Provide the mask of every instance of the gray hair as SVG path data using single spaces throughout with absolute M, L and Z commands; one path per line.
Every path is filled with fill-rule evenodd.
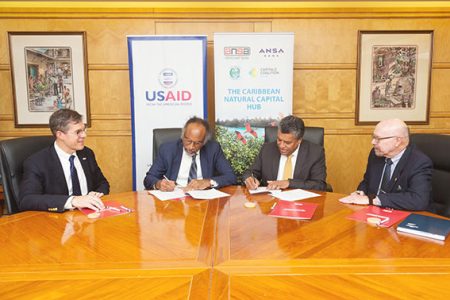
M 66 132 L 68 129 L 70 123 L 78 123 L 82 122 L 82 115 L 80 115 L 77 111 L 69 109 L 61 109 L 56 111 L 50 116 L 49 121 L 49 126 L 53 135 L 54 136 L 56 137 L 57 130 L 58 131 Z
M 190 124 L 198 124 L 204 127 L 206 132 L 205 138 L 203 142 L 203 144 L 205 144 L 211 139 L 212 135 L 209 123 L 205 120 L 201 118 L 194 116 L 195 117 L 191 117 L 185 124 L 182 130 L 181 137 L 182 138 L 184 137 L 186 129 Z

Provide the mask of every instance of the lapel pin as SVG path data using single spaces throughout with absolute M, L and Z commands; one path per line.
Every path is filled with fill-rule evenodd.
M 84 157 L 83 156 L 82 160 L 86 160 L 88 158 Z

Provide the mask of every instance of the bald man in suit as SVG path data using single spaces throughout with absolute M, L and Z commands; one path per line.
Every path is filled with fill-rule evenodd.
M 390 119 L 379 122 L 375 128 L 372 139 L 373 148 L 369 155 L 366 171 L 363 178 L 356 191 L 346 197 L 339 200 L 343 203 L 347 203 L 363 205 L 373 205 L 405 210 L 429 210 L 431 198 L 431 185 L 433 165 L 429 157 L 424 154 L 409 142 L 409 131 L 407 125 L 402 121 L 398 119 Z

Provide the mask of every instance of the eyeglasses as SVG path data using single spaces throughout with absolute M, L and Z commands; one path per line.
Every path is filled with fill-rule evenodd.
M 381 141 L 382 140 L 390 139 L 391 138 L 397 138 L 397 136 L 393 136 L 383 137 L 372 136 L 372 139 L 377 143 Z
M 201 145 L 205 142 L 203 141 L 193 141 L 189 139 L 184 136 L 182 139 L 184 145 L 188 146 L 192 144 L 196 147 L 202 146 Z
M 83 128 L 85 129 L 79 129 L 74 132 L 67 132 L 67 134 L 73 134 L 78 136 L 82 136 L 84 134 L 82 133 L 87 134 L 87 128 Z

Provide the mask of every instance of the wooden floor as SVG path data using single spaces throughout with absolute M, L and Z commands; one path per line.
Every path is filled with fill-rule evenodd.
M 312 221 L 302 221 L 274 218 L 267 215 L 276 200 L 268 195 L 251 195 L 242 187 L 228 187 L 221 189 L 232 196 L 203 202 L 189 198 L 178 201 L 160 201 L 144 192 L 132 192 L 107 196 L 104 200 L 116 200 L 136 210 L 131 214 L 95 220 L 89 219 L 79 211 L 58 214 L 42 212 L 27 212 L 0 218 L 0 299 L 283 299 L 446 299 L 450 297 L 450 242 L 441 243 L 398 234 L 394 227 L 388 229 L 374 227 L 347 219 L 348 215 L 361 207 L 341 204 L 337 201 L 342 195 L 330 193 L 308 200 L 319 204 Z M 244 208 L 245 201 L 256 201 L 256 208 Z

